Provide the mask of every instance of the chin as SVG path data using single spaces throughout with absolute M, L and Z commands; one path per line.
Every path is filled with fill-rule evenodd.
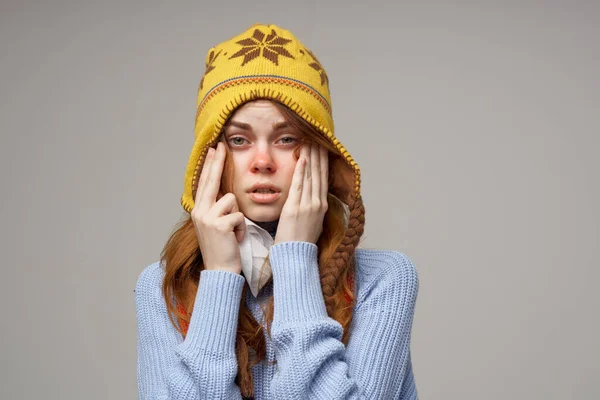
M 267 205 L 269 206 L 254 206 L 243 212 L 244 216 L 251 220 L 255 222 L 271 222 L 279 219 L 281 211 L 279 207 L 275 206 Z

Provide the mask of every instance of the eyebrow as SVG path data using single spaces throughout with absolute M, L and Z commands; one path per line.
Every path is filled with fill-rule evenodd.
M 252 129 L 250 125 L 246 123 L 245 123 L 232 120 L 226 124 L 225 128 L 227 128 L 230 126 L 234 126 L 245 130 L 252 131 Z M 290 124 L 286 121 L 282 121 L 284 122 L 280 122 L 272 124 L 273 130 L 277 131 L 286 128 L 290 126 Z

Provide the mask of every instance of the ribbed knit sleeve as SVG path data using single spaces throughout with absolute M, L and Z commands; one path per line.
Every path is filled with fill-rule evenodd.
M 319 278 L 317 245 L 306 242 L 282 242 L 270 248 L 270 261 L 273 274 L 274 296 L 274 317 L 271 330 L 277 366 L 270 388 L 272 399 L 417 399 L 410 357 L 410 340 L 414 310 L 418 288 L 418 280 L 415 268 L 406 256 L 392 251 L 387 255 L 372 255 L 380 259 L 367 260 L 373 267 L 372 273 L 380 274 L 379 278 L 370 280 L 372 285 L 361 289 L 354 313 L 350 338 L 347 347 L 341 341 L 343 330 L 341 325 L 327 315 Z
M 241 295 L 245 280 L 243 276 L 225 271 L 202 271 L 194 308 L 185 341 L 175 329 L 169 319 L 160 283 L 164 274 L 157 262 L 146 268 L 140 275 L 137 281 L 135 295 L 138 326 L 137 333 L 137 367 L 139 400 L 241 399 L 240 391 L 234 381 L 237 374 L 237 361 L 235 351 L 235 340 Z

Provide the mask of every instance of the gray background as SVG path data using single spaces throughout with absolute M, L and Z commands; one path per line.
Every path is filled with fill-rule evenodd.
M 420 284 L 411 349 L 420 399 L 600 399 L 599 377 L 598 265 L 600 204 L 598 147 L 600 98 L 600 6 L 598 2 L 405 2 L 249 1 L 231 0 L 211 2 L 42 2 L 2 1 L 0 9 L 0 143 L 2 275 L 0 293 L 2 317 L 0 391 L 1 399 L 136 399 L 136 326 L 133 288 L 141 269 L 156 260 L 172 228 L 183 212 L 179 203 L 186 163 L 192 146 L 196 93 L 208 48 L 238 34 L 255 22 L 274 23 L 290 30 L 317 55 L 329 74 L 338 136 L 361 166 L 367 217 L 364 247 L 400 250 L 410 257 L 418 269 Z

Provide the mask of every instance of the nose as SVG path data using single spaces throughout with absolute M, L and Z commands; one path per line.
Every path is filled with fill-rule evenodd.
M 275 172 L 276 168 L 275 163 L 272 157 L 268 148 L 266 149 L 257 149 L 251 162 L 251 171 L 255 173 L 258 172 Z

